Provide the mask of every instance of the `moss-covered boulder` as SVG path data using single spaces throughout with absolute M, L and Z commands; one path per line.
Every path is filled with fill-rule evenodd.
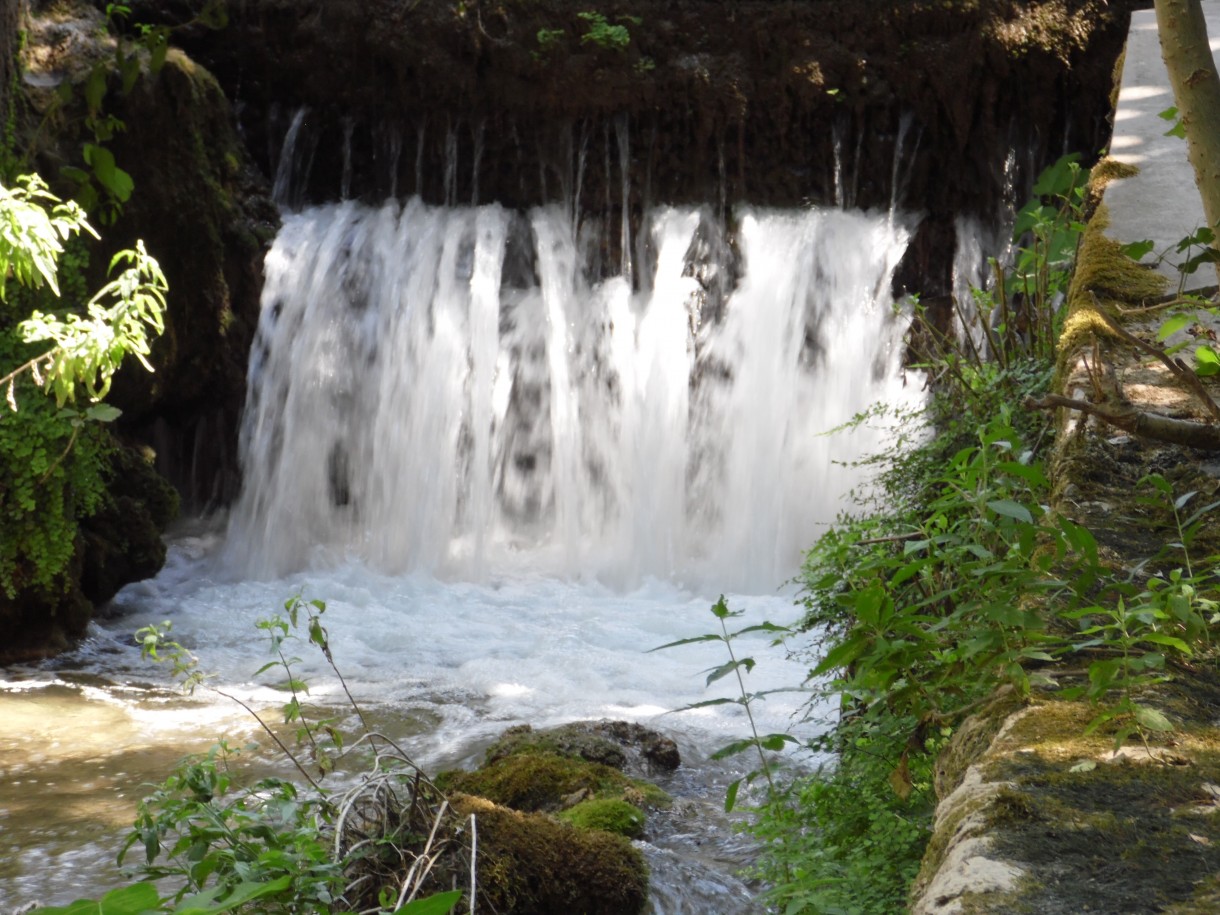
M 647 809 L 668 806 L 671 798 L 657 786 L 627 774 L 622 768 L 638 766 L 645 747 L 657 748 L 658 757 L 676 762 L 677 748 L 661 735 L 632 723 L 583 721 L 539 732 L 525 725 L 509 729 L 487 751 L 485 763 L 475 771 L 440 773 L 435 783 L 454 798 L 455 808 L 478 813 L 480 858 L 479 876 L 495 911 L 531 913 L 628 913 L 641 911 L 647 896 L 647 871 L 640 853 L 627 840 L 645 836 Z M 491 851 L 485 838 L 488 829 L 499 831 Z
M 590 798 L 617 798 L 639 805 L 659 805 L 668 801 L 665 793 L 649 783 L 633 779 L 613 767 L 545 751 L 526 751 L 499 758 L 472 772 L 446 772 L 437 777 L 438 784 L 444 789 L 480 796 L 516 810 L 528 812 L 558 812 Z
M 542 814 L 513 811 L 483 798 L 457 794 L 450 797 L 454 810 L 463 817 L 476 816 L 479 847 L 478 880 L 480 909 L 506 915 L 632 915 L 646 909 L 648 888 L 647 869 L 641 853 L 622 837 L 604 831 L 576 829 Z
M 640 838 L 644 835 L 645 813 L 640 808 L 624 800 L 613 798 L 595 798 L 581 802 L 559 814 L 560 820 L 581 829 L 590 829 L 613 833 L 630 838 Z
M 632 722 L 601 720 L 575 722 L 544 730 L 535 730 L 528 724 L 510 728 L 486 751 L 486 762 L 491 763 L 507 756 L 522 752 L 548 752 L 602 764 L 618 769 L 640 774 L 677 769 L 680 764 L 680 754 L 673 740 L 653 730 Z

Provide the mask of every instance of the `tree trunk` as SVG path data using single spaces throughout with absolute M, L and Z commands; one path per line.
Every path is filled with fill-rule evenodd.
M 1155 9 L 1162 51 L 1179 115 L 1186 133 L 1189 160 L 1194 170 L 1208 225 L 1215 231 L 1220 224 L 1220 81 L 1211 50 L 1200 0 L 1155 0 Z

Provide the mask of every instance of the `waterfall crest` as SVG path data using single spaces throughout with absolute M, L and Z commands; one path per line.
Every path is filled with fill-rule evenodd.
M 260 578 L 356 557 L 389 574 L 416 570 L 477 581 L 506 562 L 526 562 L 550 575 L 593 577 L 627 587 L 651 576 L 727 589 L 771 589 L 786 578 L 859 477 L 845 462 L 880 445 L 880 433 L 862 428 L 848 435 L 820 436 L 877 401 L 915 400 L 918 386 L 905 387 L 899 366 L 901 328 L 893 316 L 889 280 L 910 235 L 901 219 L 832 209 L 736 211 L 731 233 L 706 209 L 655 208 L 642 221 L 635 263 L 624 256 L 620 276 L 592 277 L 587 265 L 604 262 L 590 232 L 574 224 L 571 208 L 554 205 L 516 214 L 499 206 L 433 207 L 414 198 L 373 208 L 349 201 L 289 214 L 269 256 L 241 445 L 245 488 L 229 522 L 228 559 L 239 572 Z

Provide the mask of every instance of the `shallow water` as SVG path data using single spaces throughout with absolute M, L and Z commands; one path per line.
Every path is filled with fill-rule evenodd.
M 115 616 L 95 626 L 88 641 L 77 651 L 44 666 L 10 670 L 0 689 L 0 901 L 9 906 L 33 900 L 61 904 L 123 882 L 113 862 L 141 796 L 187 753 L 203 752 L 221 735 L 235 745 L 260 741 L 250 758 L 255 769 L 290 775 L 244 710 L 205 689 L 188 698 L 174 689 L 164 670 L 141 660 L 130 634 L 141 625 L 170 619 L 174 636 L 193 651 L 216 685 L 274 716 L 279 697 L 270 674 L 252 678 L 269 654 L 254 621 L 272 615 L 295 592 L 323 600 L 336 663 L 377 727 L 390 731 L 427 770 L 476 764 L 484 747 L 506 727 L 520 722 L 543 726 L 584 718 L 623 718 L 646 723 L 677 739 L 685 765 L 665 786 L 680 799 L 673 811 L 656 817 L 645 849 L 654 872 L 656 913 L 749 911 L 750 889 L 733 874 L 754 857 L 748 841 L 733 834 L 721 810 L 724 789 L 744 762 L 708 763 L 712 750 L 747 731 L 742 709 L 734 705 L 681 712 L 670 711 L 711 697 L 736 695 L 731 677 L 704 688 L 705 671 L 725 661 L 722 646 L 711 642 L 649 653 L 654 646 L 712 630 L 711 597 L 655 581 L 624 595 L 597 584 L 494 573 L 486 585 L 446 582 L 427 576 L 383 577 L 356 563 L 266 582 L 222 581 L 213 555 L 221 539 L 214 525 L 179 534 L 161 577 L 126 589 L 115 603 Z M 761 637 L 740 643 L 760 661 L 747 683 L 752 690 L 800 684 L 806 669 Z M 311 645 L 296 645 L 312 700 L 331 709 L 341 706 L 341 686 Z M 790 622 L 798 612 L 789 593 L 728 599 L 732 607 L 747 612 L 740 625 L 761 621 Z M 806 695 L 772 695 L 758 707 L 765 731 L 790 730 Z

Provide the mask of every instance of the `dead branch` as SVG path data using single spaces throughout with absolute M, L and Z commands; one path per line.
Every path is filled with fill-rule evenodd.
M 1109 425 L 1142 437 L 1173 444 L 1210 450 L 1220 450 L 1220 426 L 1178 419 L 1138 409 L 1128 402 L 1114 403 L 1092 403 L 1051 393 L 1038 400 L 1028 396 L 1023 402 L 1027 409 L 1049 410 L 1061 407 L 1078 411 L 1084 414 L 1096 417 Z

